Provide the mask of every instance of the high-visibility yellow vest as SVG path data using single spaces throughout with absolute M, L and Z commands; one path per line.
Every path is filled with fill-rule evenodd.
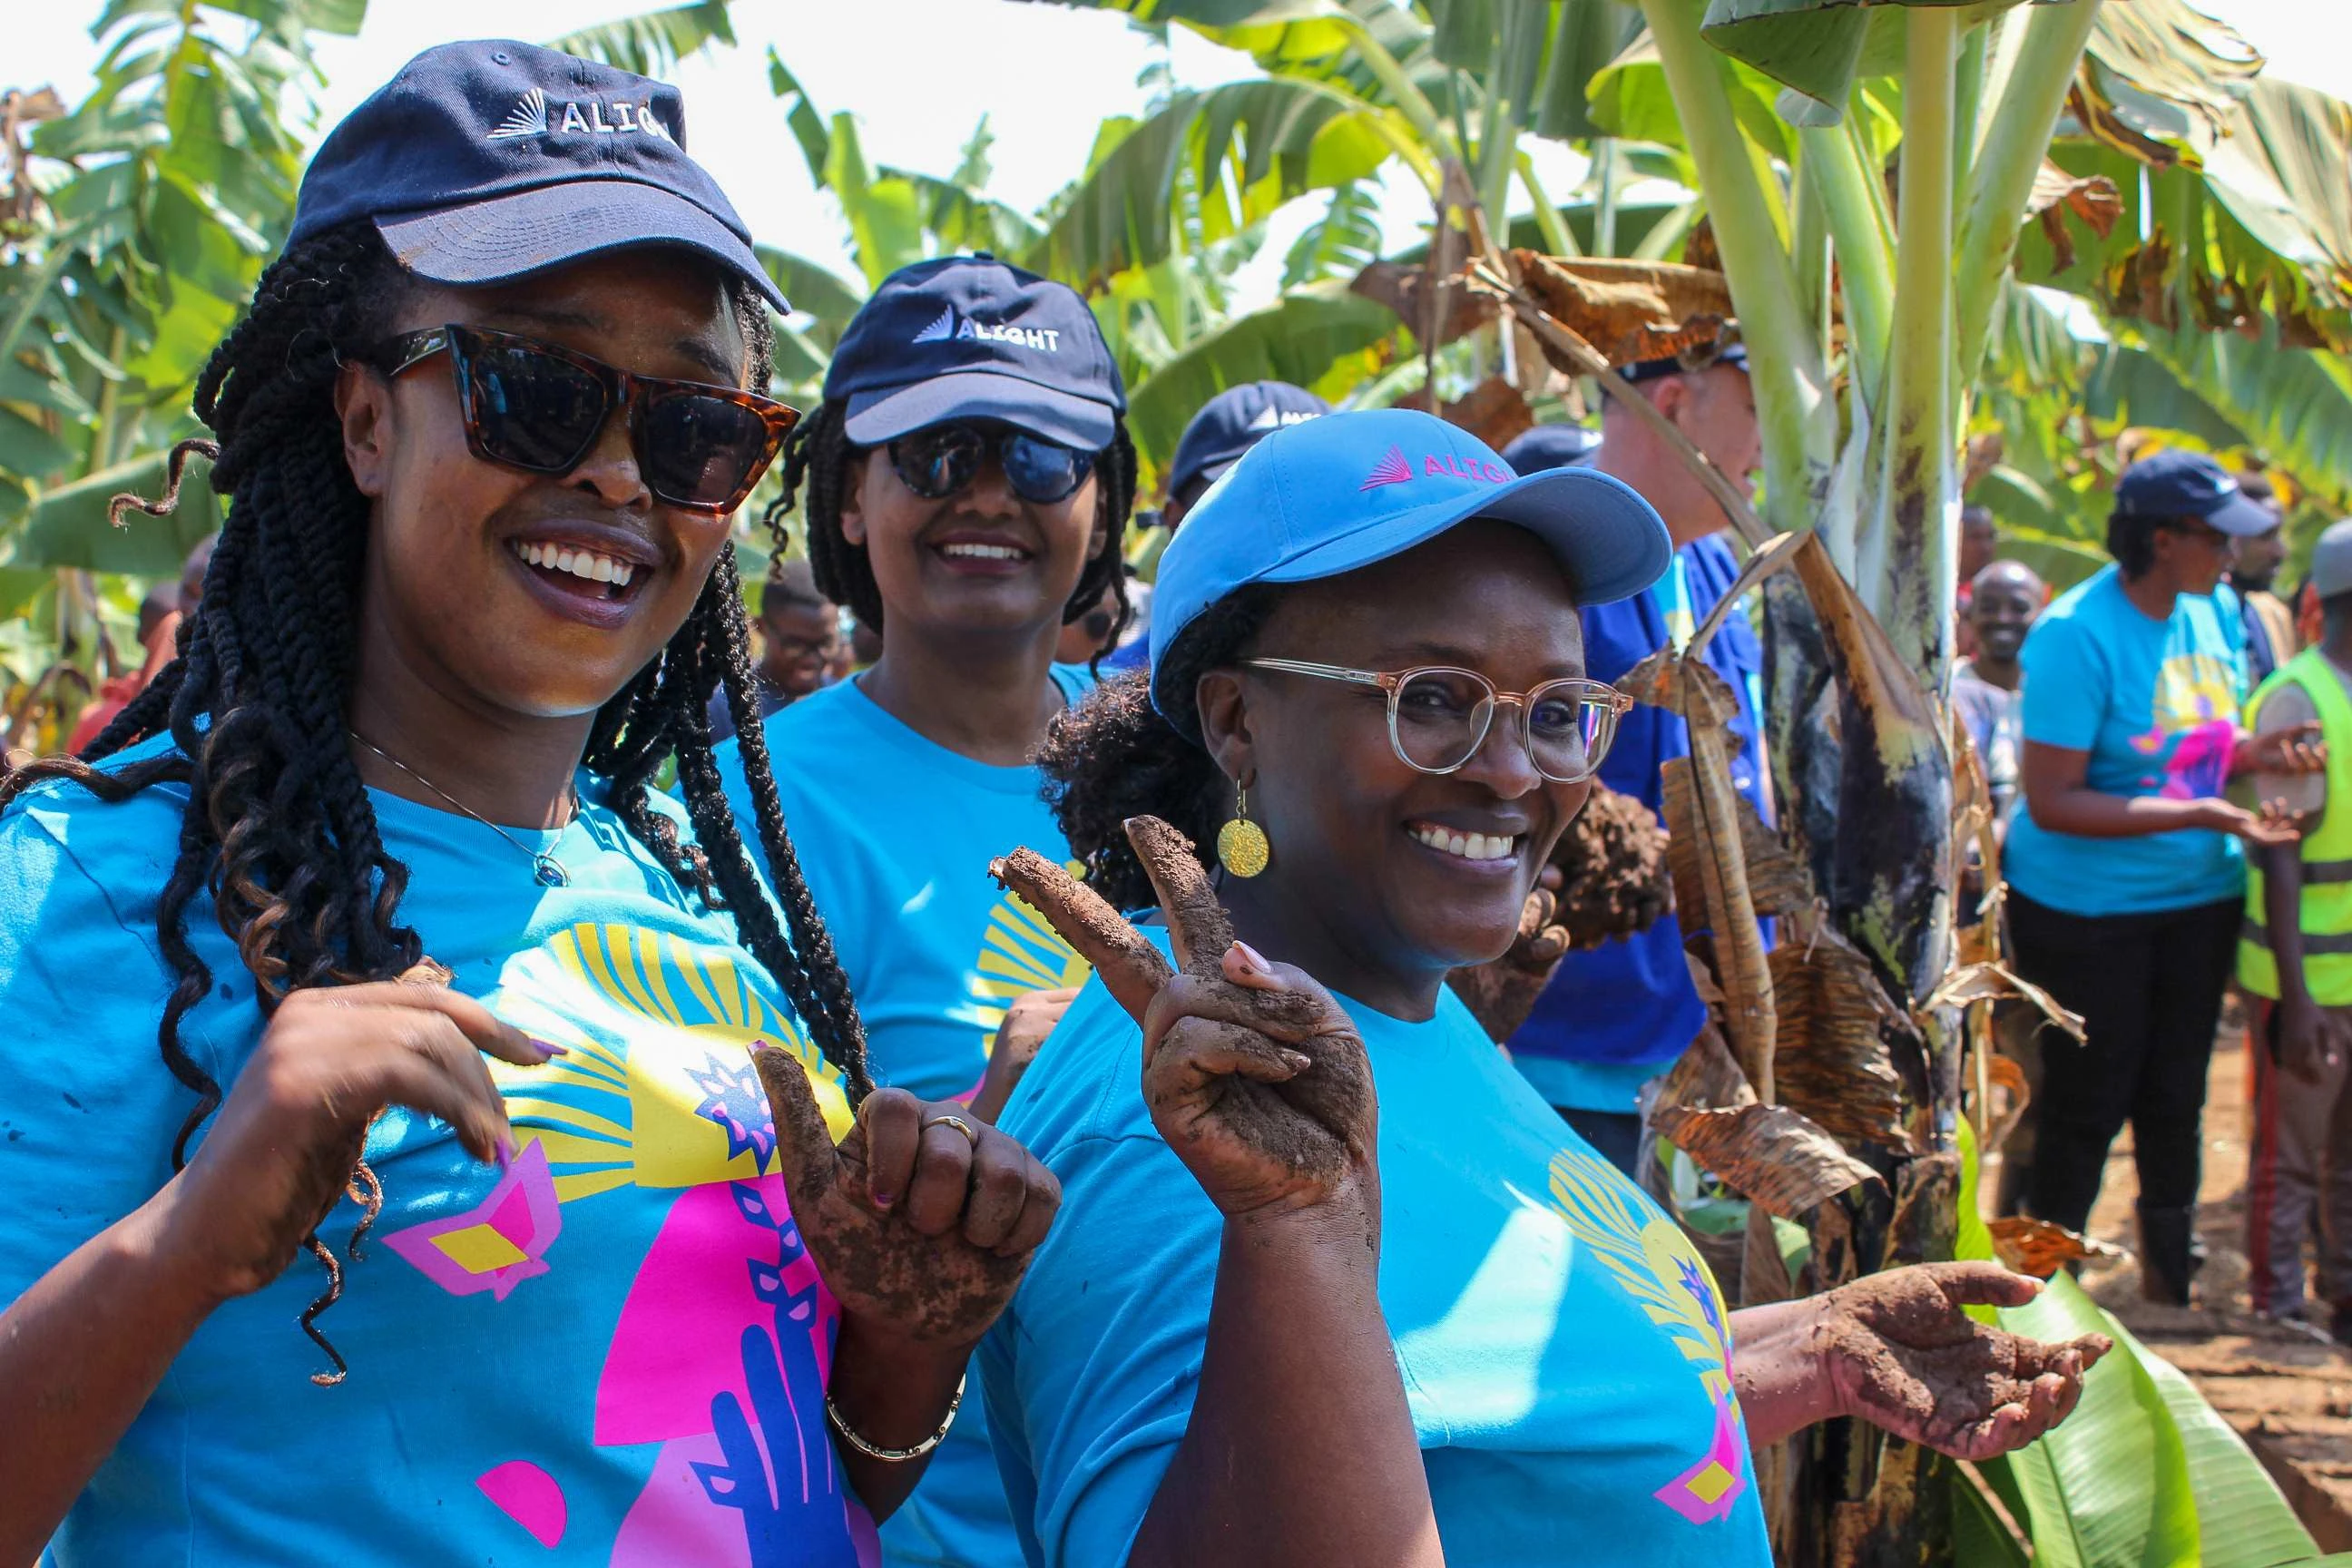
M 2301 686 L 2314 702 L 2327 751 L 2326 807 L 2319 828 L 2302 840 L 2301 924 L 2305 984 L 2315 1002 L 2328 1006 L 2352 1005 L 2352 702 L 2334 668 L 2316 647 L 2302 652 L 2270 677 L 2255 693 L 2248 711 L 2256 717 L 2268 696 L 2289 681 Z M 2246 914 L 2239 950 L 2238 978 L 2244 990 L 2273 1001 L 2279 995 L 2277 969 L 2266 926 L 2264 879 L 2256 858 L 2249 855 Z

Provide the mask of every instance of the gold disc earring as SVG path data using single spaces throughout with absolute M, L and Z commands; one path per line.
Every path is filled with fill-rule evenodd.
M 1246 879 L 1261 874 L 1271 861 L 1270 843 L 1264 830 L 1246 816 L 1246 786 L 1236 785 L 1235 816 L 1222 826 L 1217 837 L 1217 854 L 1222 866 L 1234 876 Z

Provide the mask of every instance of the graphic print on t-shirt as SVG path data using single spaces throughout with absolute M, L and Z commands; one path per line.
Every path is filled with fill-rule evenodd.
M 2141 780 L 2141 786 L 2172 799 L 2200 799 L 2220 795 L 2227 783 L 2231 752 L 2235 743 L 2238 677 L 2233 666 L 2207 653 L 2186 653 L 2165 659 L 2158 668 L 2152 692 L 2150 729 L 2130 738 L 2135 751 L 2152 759 L 2158 771 Z
M 1555 1154 L 1549 1172 L 1552 1205 L 1578 1238 L 1594 1250 L 1615 1280 L 1676 1343 L 1714 1405 L 1716 1415 L 1711 1443 L 1687 1468 L 1655 1489 L 1654 1497 L 1696 1525 L 1728 1517 L 1746 1487 L 1747 1442 L 1732 1379 L 1726 1309 L 1711 1273 L 1682 1231 L 1662 1213 L 1632 1201 L 1632 1188 L 1598 1156 L 1577 1147 Z
M 467 1211 L 384 1237 L 385 1246 L 454 1295 L 487 1291 L 516 1317 L 518 1337 L 570 1328 L 532 1321 L 530 1279 L 565 1268 L 628 1268 L 625 1260 L 566 1255 L 562 1210 L 626 1188 L 677 1192 L 621 1302 L 595 1390 L 593 1442 L 601 1447 L 656 1445 L 649 1477 L 612 1542 L 610 1563 L 630 1568 L 691 1561 L 730 1568 L 879 1561 L 873 1526 L 845 1484 L 824 1426 L 824 1394 L 838 1314 L 790 1216 L 777 1162 L 773 1120 L 748 1050 L 762 1041 L 796 1053 L 836 1134 L 849 1125 L 842 1083 L 787 1014 L 754 987 L 725 950 L 623 924 L 577 924 L 505 963 L 488 1003 L 501 1017 L 568 1053 L 535 1069 L 490 1064 L 512 1121 L 519 1153 L 483 1201 Z M 543 1547 L 557 1547 L 568 1529 L 564 1478 L 527 1458 L 488 1453 L 476 1487 Z
M 1030 992 L 1081 986 L 1092 969 L 1034 910 L 1008 891 L 990 910 L 981 951 L 976 957 L 969 984 L 984 1031 L 978 1069 L 982 1072 L 1012 1000 Z M 1083 864 L 1073 860 L 1065 867 L 1074 878 L 1083 875 Z

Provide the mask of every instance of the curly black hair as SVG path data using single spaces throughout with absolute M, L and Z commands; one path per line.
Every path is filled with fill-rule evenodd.
M 1254 584 L 1218 600 L 1187 626 L 1161 663 L 1156 684 L 1164 708 L 1180 721 L 1164 718 L 1151 704 L 1152 679 L 1140 671 L 1112 677 L 1053 721 L 1036 759 L 1045 779 L 1045 796 L 1091 886 L 1118 909 L 1131 910 L 1154 905 L 1157 895 L 1124 833 L 1124 821 L 1139 814 L 1160 816 L 1184 833 L 1213 875 L 1213 839 L 1234 805 L 1233 784 L 1201 743 L 1194 693 L 1201 675 L 1246 655 L 1280 600 L 1279 587 Z
M 188 789 L 174 865 L 158 904 L 161 951 L 177 978 L 158 1029 L 164 1065 L 196 1097 L 173 1144 L 175 1169 L 224 1091 L 184 1046 L 180 1026 L 213 981 L 187 938 L 189 907 L 203 894 L 253 977 L 266 1016 L 294 989 L 395 978 L 424 958 L 425 941 L 397 918 L 409 872 L 383 845 L 373 806 L 345 738 L 371 506 L 352 479 L 331 395 L 340 368 L 376 349 L 415 286 L 365 219 L 293 245 L 262 273 L 249 310 L 211 356 L 197 383 L 194 409 L 219 443 L 187 443 L 172 457 L 171 489 L 191 448 L 211 453 L 213 486 L 230 499 L 203 597 L 181 629 L 178 655 L 79 756 L 39 759 L 0 781 L 0 810 L 42 780 L 66 779 L 110 802 L 168 782 Z M 671 643 L 595 715 L 583 760 L 634 835 L 711 909 L 730 910 L 744 944 L 782 984 L 815 1045 L 844 1075 L 854 1102 L 871 1089 L 861 1026 L 845 980 L 792 850 L 763 742 L 740 590 L 730 552 L 723 551 L 694 608 Z M 741 759 L 782 912 L 769 897 L 739 834 L 714 763 L 706 704 L 722 686 L 741 742 Z M 757 294 L 730 279 L 729 299 L 751 348 L 751 385 L 766 386 L 772 372 L 772 331 Z M 304 1244 L 327 1269 L 327 1285 L 299 1320 L 335 1367 L 313 1381 L 340 1382 L 346 1363 L 314 1322 L 341 1295 L 341 1266 L 313 1231 Z M 674 752 L 697 843 L 687 843 L 650 799 L 657 769 Z M 381 1188 L 362 1160 L 349 1194 L 362 1207 L 351 1254 L 381 1208 Z M 163 732 L 175 742 L 152 757 L 101 769 L 97 761 Z
M 819 590 L 833 602 L 848 605 L 859 622 L 887 637 L 883 605 L 866 548 L 847 541 L 841 523 L 841 506 L 850 459 L 860 448 L 846 437 L 846 401 L 829 398 L 789 433 L 781 455 L 782 490 L 765 514 L 780 552 L 786 545 L 782 517 L 798 510 L 804 519 L 806 550 Z M 1103 646 L 1112 647 L 1130 617 L 1121 544 L 1136 495 L 1137 455 L 1122 417 L 1114 416 L 1114 439 L 1096 458 L 1097 521 L 1107 542 L 1088 562 L 1063 610 L 1062 624 L 1070 624 L 1095 608 L 1108 590 L 1117 605 L 1118 621 Z

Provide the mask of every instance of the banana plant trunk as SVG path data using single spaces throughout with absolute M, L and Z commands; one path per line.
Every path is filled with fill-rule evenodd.
M 1765 584 L 1768 731 L 1782 834 L 1808 866 L 1837 933 L 1859 951 L 1914 1026 L 1897 1058 L 1907 1146 L 1847 1142 L 1885 1182 L 1820 1206 L 1804 1289 L 1819 1290 L 1885 1267 L 1950 1257 L 1958 1223 L 1960 1020 L 1930 999 L 1954 963 L 1952 766 L 1940 715 L 1953 640 L 1958 458 L 1966 395 L 2032 191 L 2099 0 L 1995 12 L 1901 0 L 1901 150 L 1891 203 L 1885 148 L 1873 142 L 1853 82 L 1874 10 L 1839 0 L 1641 0 L 1702 186 L 1747 347 L 1764 445 L 1764 513 L 1772 529 L 1817 527 L 1829 548 Z M 1832 1422 L 1796 1443 L 1787 1506 L 1775 1520 L 1776 1550 L 1787 1563 L 1936 1565 L 1952 1561 L 1952 1474 L 1936 1456 L 1853 1423 Z M 1780 105 L 1798 126 L 1792 222 L 1789 192 L 1733 109 L 1734 58 L 1789 84 Z M 1822 238 L 1832 251 L 1843 329 L 1842 364 L 1822 348 L 1840 342 L 1824 315 Z M 1868 614 L 1827 612 L 1837 596 L 1799 578 L 1843 569 Z

